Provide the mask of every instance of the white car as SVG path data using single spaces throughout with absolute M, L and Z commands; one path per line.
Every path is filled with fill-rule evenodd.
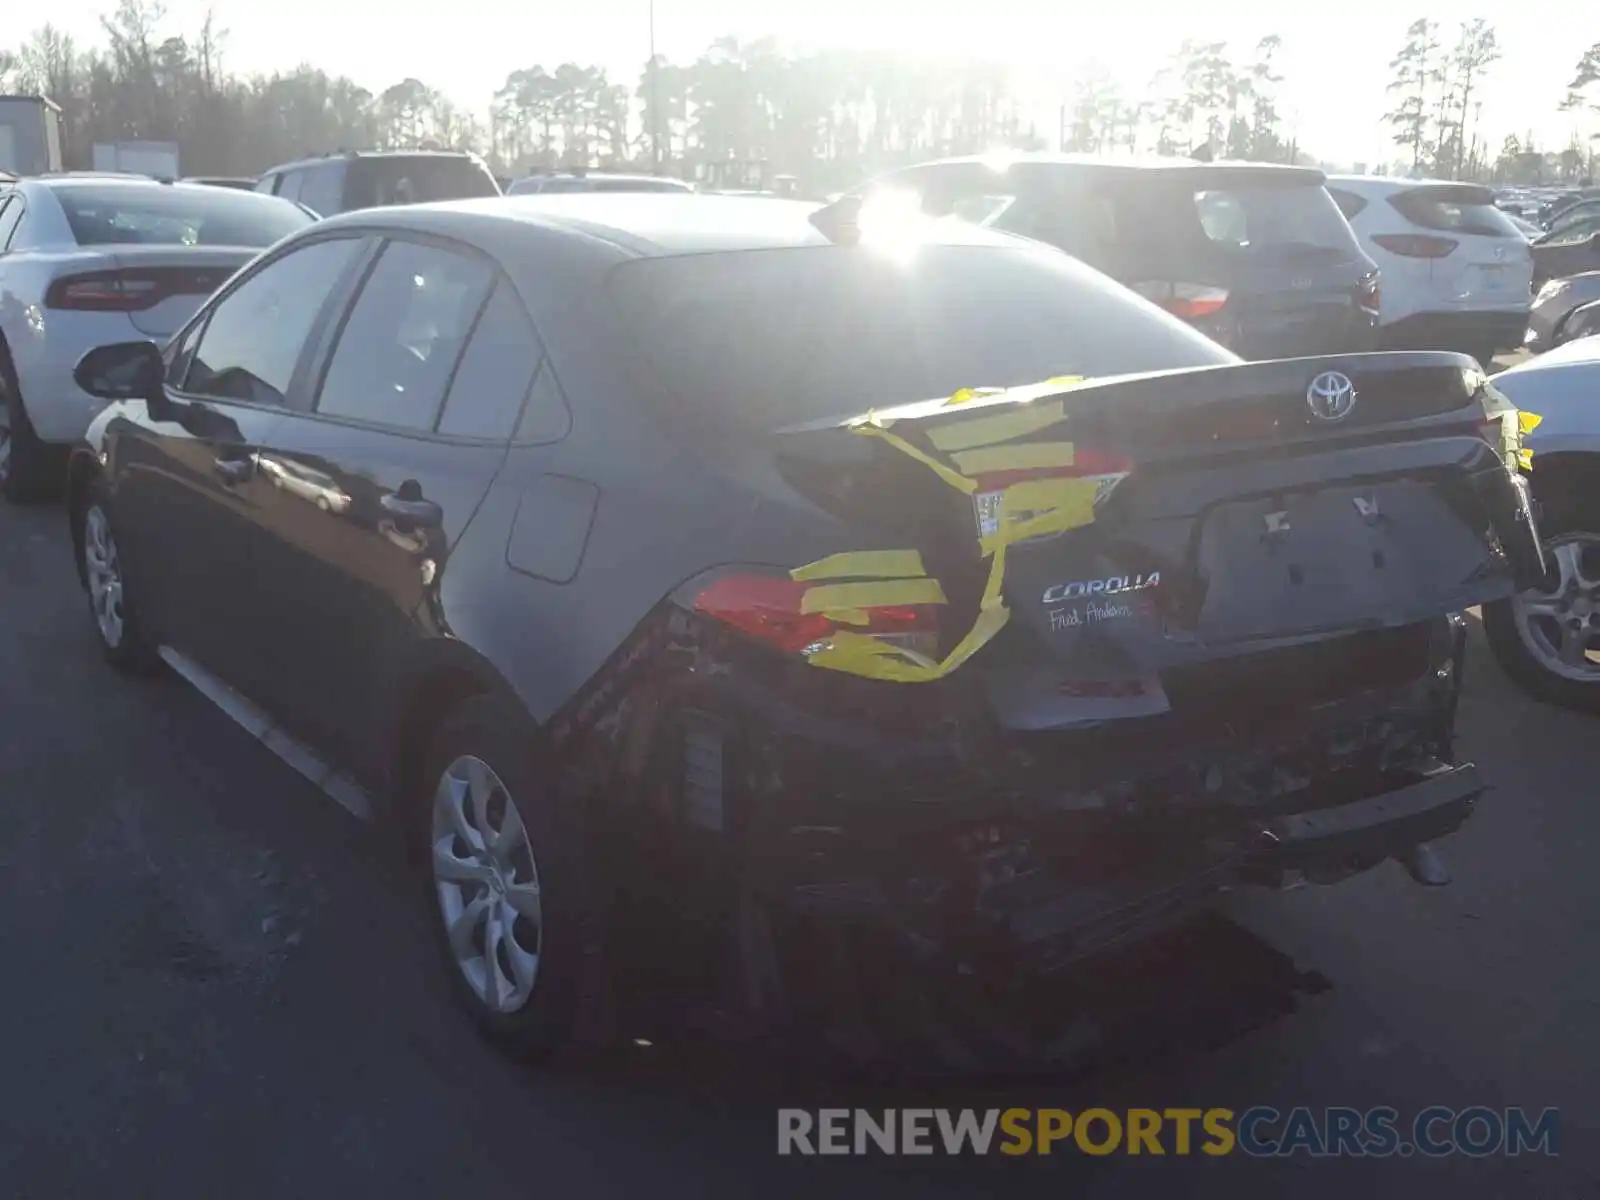
M 1331 176 L 1326 184 L 1367 253 L 1380 268 L 1382 285 L 1379 331 L 1380 345 L 1390 349 L 1450 349 L 1472 354 L 1486 365 L 1499 352 L 1522 347 L 1532 298 L 1533 259 L 1527 238 L 1508 215 L 1495 207 L 1493 191 L 1476 185 L 1370 176 Z
M 1532 696 L 1567 707 L 1600 713 L 1600 405 L 1600 337 L 1583 337 L 1493 376 L 1492 383 L 1522 411 L 1540 418 L 1523 443 L 1533 451 L 1531 484 L 1539 509 L 1539 523 L 1550 571 L 1545 586 L 1483 609 L 1485 634 L 1501 666 Z
M 162 342 L 182 325 L 210 293 L 261 250 L 314 220 L 294 203 L 266 195 L 120 175 L 68 174 L 20 180 L 0 190 L 0 494 L 13 501 L 47 496 L 58 488 L 66 454 L 105 404 L 77 388 L 72 372 L 85 352 L 102 344 L 145 339 Z

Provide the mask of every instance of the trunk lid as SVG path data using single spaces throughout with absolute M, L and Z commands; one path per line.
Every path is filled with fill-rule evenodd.
M 1078 475 L 1096 478 L 1101 492 L 1090 523 L 1008 546 L 1002 589 L 1012 619 L 988 655 L 992 667 L 1049 661 L 1083 679 L 1138 680 L 1180 666 L 1359 631 L 1400 627 L 1508 596 L 1541 568 L 1524 487 L 1489 441 L 1488 414 L 1509 409 L 1470 358 L 1444 353 L 1395 353 L 1274 361 L 1163 372 L 950 404 L 938 402 L 882 411 L 876 418 L 908 446 L 939 461 L 942 428 L 1059 403 L 1064 419 L 1004 443 L 1021 464 L 1039 459 L 1029 448 L 1072 442 Z M 776 440 L 780 468 L 793 485 L 849 521 L 871 545 L 915 545 L 949 597 L 947 642 L 970 626 L 990 571 L 976 538 L 1005 486 L 1052 471 L 975 458 L 978 493 L 970 498 L 900 446 L 852 434 L 838 422 L 786 430 Z M 1100 696 L 1118 715 L 1142 712 L 1139 694 Z

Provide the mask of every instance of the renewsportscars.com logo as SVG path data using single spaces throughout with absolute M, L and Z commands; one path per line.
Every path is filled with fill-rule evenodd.
M 1066 1151 L 1098 1156 L 1117 1154 L 1279 1157 L 1421 1157 L 1559 1154 L 1559 1109 L 1547 1108 L 1533 1116 L 1525 1109 L 1427 1107 L 1405 1120 L 1395 1108 L 1296 1107 L 1286 1111 L 1258 1105 L 1238 1112 L 1224 1108 L 1109 1109 L 1090 1108 L 1075 1112 L 1063 1109 L 778 1109 L 778 1154 L 783 1155 L 1030 1155 Z

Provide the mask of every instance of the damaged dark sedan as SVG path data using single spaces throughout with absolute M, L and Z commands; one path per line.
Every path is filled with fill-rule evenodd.
M 876 229 L 863 210 L 729 197 L 621 195 L 428 205 L 339 215 L 281 243 L 228 282 L 164 350 L 143 342 L 99 348 L 78 365 L 80 385 L 109 402 L 71 463 L 70 523 L 97 639 L 118 669 L 174 668 L 343 805 L 391 824 L 416 847 L 447 968 L 481 1027 L 519 1052 L 589 1044 L 680 1003 L 795 1034 L 850 1021 L 869 978 L 904 981 L 941 1039 L 999 1028 L 1013 999 L 1165 928 L 1235 883 L 1331 880 L 1397 857 L 1422 878 L 1438 878 L 1425 845 L 1463 822 L 1484 785 L 1451 751 L 1466 607 L 1506 597 L 1543 573 L 1517 449 L 1517 416 L 1470 359 L 1445 353 L 1339 356 L 1246 364 L 1153 305 L 1056 251 L 962 224 L 911 219 Z

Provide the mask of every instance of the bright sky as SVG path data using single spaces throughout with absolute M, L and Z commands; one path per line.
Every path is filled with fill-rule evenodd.
M 1379 119 L 1386 108 L 1387 65 L 1411 20 L 1423 14 L 1448 25 L 1482 15 L 1497 27 L 1503 54 L 1483 92 L 1485 132 L 1495 147 L 1507 133 L 1534 130 L 1542 150 L 1565 147 L 1575 118 L 1556 111 L 1581 50 L 1600 37 L 1600 10 L 1587 22 L 1575 19 L 1581 5 L 1560 14 L 1509 0 L 1315 3 L 1290 0 L 885 0 L 655 0 L 656 48 L 675 61 L 692 60 L 714 37 L 775 35 L 798 47 L 847 46 L 894 50 L 909 55 L 979 55 L 1010 64 L 1046 127 L 1087 62 L 1098 62 L 1135 94 L 1184 37 L 1224 40 L 1241 53 L 1269 32 L 1282 35 L 1282 99 L 1303 147 L 1326 160 L 1377 162 L 1398 155 Z M 167 0 L 166 33 L 197 30 L 209 6 L 227 32 L 226 68 L 245 73 L 289 68 L 304 60 L 375 90 L 413 75 L 473 110 L 486 110 L 490 94 L 512 69 L 567 60 L 599 65 L 632 85 L 649 51 L 649 0 L 269 0 Z M 49 18 L 81 39 L 100 41 L 97 19 L 115 0 L 55 0 Z M 24 31 L 7 20 L 6 40 Z

